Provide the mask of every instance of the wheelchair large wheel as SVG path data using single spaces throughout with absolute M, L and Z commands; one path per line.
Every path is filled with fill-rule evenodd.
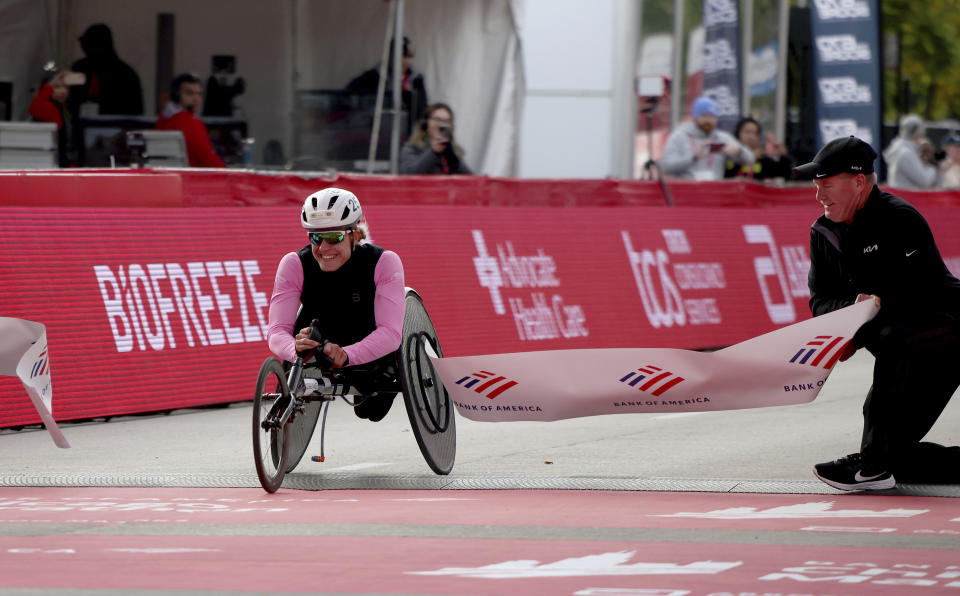
M 273 493 L 281 486 L 286 470 L 290 447 L 290 424 L 285 424 L 281 426 L 279 420 L 291 398 L 287 385 L 282 365 L 276 357 L 269 357 L 262 365 L 259 373 L 253 405 L 253 447 L 256 470 L 260 482 L 265 491 Z
M 295 420 L 287 425 L 289 433 L 289 450 L 285 472 L 292 472 L 301 460 L 306 452 L 317 424 L 324 402 L 318 400 L 305 404 L 305 411 L 297 416 Z
M 442 352 L 432 323 L 419 295 L 411 289 L 407 289 L 405 301 L 405 314 L 401 345 L 398 354 L 399 374 L 407 413 L 420 450 L 430 468 L 437 474 L 444 475 L 450 472 L 454 464 L 456 448 L 456 434 L 454 410 L 450 398 L 430 360 L 429 355 L 442 356 Z
M 319 400 L 304 404 L 304 412 L 298 414 L 292 422 L 288 423 L 289 451 L 285 469 L 286 474 L 292 472 L 305 454 L 317 424 L 324 402 Z M 284 365 L 285 372 L 289 370 L 289 366 Z

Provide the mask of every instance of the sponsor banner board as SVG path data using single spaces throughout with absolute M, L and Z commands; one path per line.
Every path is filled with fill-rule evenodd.
M 810 12 L 814 51 L 814 71 L 816 82 L 817 137 L 819 146 L 833 139 L 853 135 L 864 140 L 880 152 L 881 97 L 878 34 L 879 0 L 813 0 Z
M 420 292 L 436 327 L 445 356 L 566 349 L 621 348 L 701 348 L 727 346 L 809 318 L 807 286 L 809 226 L 817 214 L 816 206 L 767 209 L 634 207 L 546 208 L 377 204 L 366 209 L 373 242 L 396 251 L 404 261 L 406 284 Z M 0 207 L 0 315 L 36 321 L 46 326 L 59 421 L 252 399 L 257 370 L 269 353 L 265 338 L 275 267 L 283 255 L 307 244 L 298 223 L 299 207 L 202 208 L 46 208 Z M 960 265 L 960 212 L 945 206 L 923 209 L 950 267 Z M 0 378 L 0 427 L 40 421 L 16 378 Z
M 703 5 L 703 21 L 705 32 L 705 39 L 703 47 L 703 94 L 715 100 L 717 104 L 718 127 L 729 132 L 733 133 L 741 113 L 741 79 L 739 33 L 739 3 L 735 0 L 704 0 Z

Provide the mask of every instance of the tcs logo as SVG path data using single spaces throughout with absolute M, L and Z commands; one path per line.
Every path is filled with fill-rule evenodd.
M 651 250 L 647 249 L 635 250 L 628 232 L 622 231 L 622 237 L 644 310 L 650 323 L 654 328 L 678 326 L 683 326 L 686 322 L 686 315 L 679 290 L 670 273 L 670 257 L 664 249 Z

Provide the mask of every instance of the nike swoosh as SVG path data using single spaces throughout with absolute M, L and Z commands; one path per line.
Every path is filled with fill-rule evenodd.
M 909 252 L 904 256 L 909 257 L 918 251 L 916 250 L 914 250 Z
M 869 477 L 862 476 L 859 470 L 855 474 L 854 479 L 858 482 L 862 482 L 874 480 L 885 474 L 885 472 L 880 473 Z

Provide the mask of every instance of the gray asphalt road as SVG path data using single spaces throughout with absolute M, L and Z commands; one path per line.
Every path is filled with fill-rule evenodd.
M 806 491 L 821 485 L 810 475 L 812 464 L 858 450 L 861 423 L 860 409 L 874 361 L 863 351 L 836 369 L 814 402 L 797 406 L 706 413 L 613 415 L 544 423 L 480 423 L 458 418 L 458 452 L 453 474 L 442 480 L 494 479 L 507 484 L 548 486 L 563 479 L 583 483 L 585 479 L 624 481 L 668 479 L 677 487 L 690 486 L 690 482 L 716 479 L 806 483 Z M 247 402 L 220 409 L 179 410 L 167 415 L 134 416 L 62 425 L 72 449 L 58 450 L 43 430 L 0 431 L 0 483 L 7 485 L 44 485 L 52 483 L 111 486 L 118 485 L 258 486 L 253 465 L 250 432 L 251 405 Z M 339 488 L 366 487 L 365 483 L 402 479 L 413 487 L 430 488 L 435 478 L 420 456 L 399 398 L 388 416 L 378 424 L 356 418 L 345 403 L 335 403 L 328 418 L 325 464 L 304 460 L 288 480 L 309 483 L 323 477 L 339 479 Z M 960 400 L 953 400 L 927 439 L 948 444 L 960 444 Z M 317 432 L 308 455 L 320 453 Z M 255 370 L 245 377 L 253 385 Z

